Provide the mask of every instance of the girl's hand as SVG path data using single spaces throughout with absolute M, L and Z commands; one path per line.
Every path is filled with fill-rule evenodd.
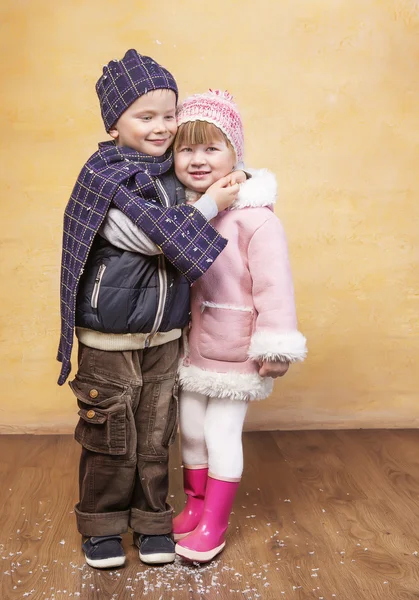
M 258 363 L 260 364 L 259 375 L 262 377 L 268 377 L 275 378 L 284 376 L 287 372 L 289 368 L 289 362 L 282 362 L 278 361 L 274 362 L 262 361 Z

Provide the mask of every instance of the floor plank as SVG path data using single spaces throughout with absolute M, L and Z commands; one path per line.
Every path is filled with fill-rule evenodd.
M 189 566 L 178 560 L 174 565 L 152 568 L 140 564 L 129 533 L 123 537 L 128 559 L 124 570 L 98 571 L 85 566 L 74 521 L 73 508 L 77 494 L 77 467 L 79 448 L 71 436 L 0 436 L 0 503 L 0 596 L 2 600 L 29 598 L 33 600 L 128 600 L 142 596 L 150 600 L 205 600 L 226 598 L 305 600 L 396 600 L 419 599 L 419 536 L 417 523 L 419 488 L 419 432 L 412 430 L 248 432 L 244 435 L 245 471 L 231 518 L 227 548 L 217 560 L 204 567 Z M 181 471 L 179 464 L 179 448 L 175 446 L 171 457 L 172 471 L 170 501 L 178 511 L 182 506 Z

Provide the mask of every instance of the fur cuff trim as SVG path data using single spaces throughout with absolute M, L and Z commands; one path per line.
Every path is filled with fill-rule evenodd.
M 277 184 L 275 175 L 267 169 L 254 170 L 250 169 L 245 169 L 253 176 L 242 184 L 237 199 L 230 208 L 230 210 L 251 207 L 273 206 L 275 204 L 277 195 Z
M 286 361 L 291 363 L 304 360 L 307 354 L 306 339 L 299 331 L 291 331 L 280 334 L 272 333 L 266 330 L 262 330 L 256 332 L 252 337 L 248 354 L 251 359 L 259 361 Z
M 204 395 L 234 400 L 249 401 L 266 399 L 271 393 L 273 388 L 273 379 L 268 377 L 264 379 L 257 374 L 245 374 L 232 372 L 226 373 L 207 371 L 195 366 L 184 367 L 182 364 L 179 369 L 179 382 L 182 388 L 186 390 L 200 393 Z

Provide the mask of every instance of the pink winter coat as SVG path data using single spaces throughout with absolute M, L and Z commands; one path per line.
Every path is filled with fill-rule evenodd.
M 272 391 L 273 379 L 259 377 L 259 360 L 284 360 L 292 362 L 305 359 L 306 351 L 306 339 L 297 329 L 294 295 L 285 235 L 280 222 L 271 208 L 276 198 L 276 177 L 267 170 L 260 170 L 241 186 L 238 199 L 233 207 L 219 214 L 211 223 L 228 241 L 228 245 L 211 267 L 191 288 L 191 327 L 179 371 L 180 383 L 183 389 L 198 392 L 211 397 L 221 397 L 246 401 L 266 398 Z

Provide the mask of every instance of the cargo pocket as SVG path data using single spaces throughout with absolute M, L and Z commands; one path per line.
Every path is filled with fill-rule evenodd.
M 78 414 L 80 418 L 75 431 L 75 439 L 85 448 L 91 451 L 111 455 L 122 455 L 127 452 L 126 431 L 127 427 L 126 418 L 126 388 L 117 384 L 103 383 L 93 380 L 83 380 L 77 377 L 69 384 L 76 397 L 79 408 Z
M 199 347 L 199 352 L 202 357 L 213 360 L 235 362 L 246 362 L 252 332 L 253 322 L 253 309 L 249 308 L 228 308 L 213 306 L 203 303 L 201 310 L 201 317 Z
M 166 427 L 163 434 L 162 443 L 162 447 L 168 447 L 173 444 L 176 438 L 178 426 L 178 415 L 179 411 L 178 392 L 178 382 L 176 379 L 173 389 L 172 397 L 170 402 L 167 419 Z

